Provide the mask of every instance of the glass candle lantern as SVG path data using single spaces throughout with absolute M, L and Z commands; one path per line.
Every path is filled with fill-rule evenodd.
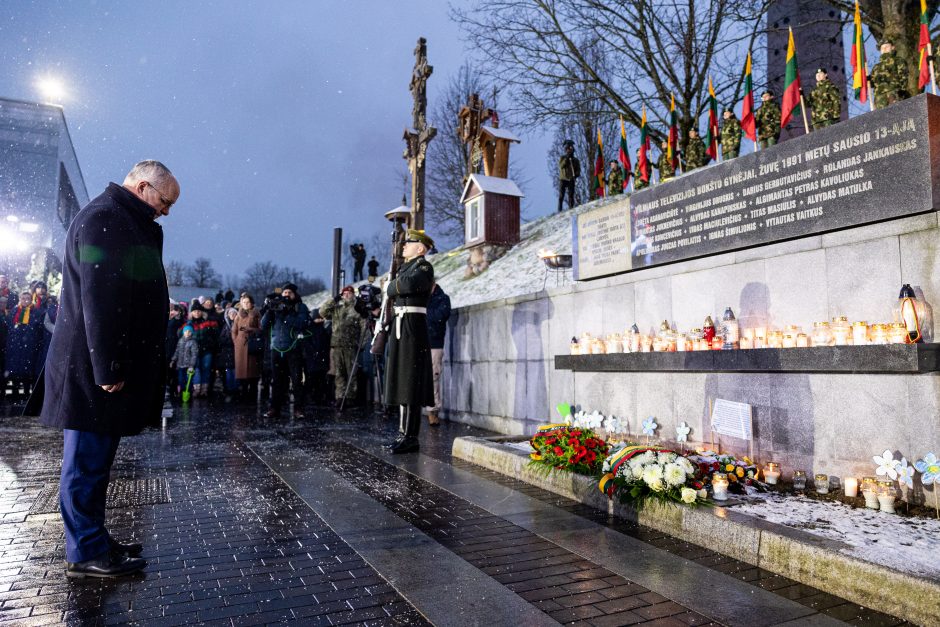
M 728 496 L 728 490 L 729 482 L 727 476 L 722 473 L 714 473 L 712 480 L 713 496 L 714 500 L 719 501 L 727 500 Z
M 640 352 L 651 352 L 652 348 L 652 338 L 649 336 L 641 334 L 639 338 L 639 348 Z
M 765 467 L 764 472 L 764 478 L 766 483 L 772 485 L 776 485 L 781 475 L 780 468 L 780 464 L 775 462 L 768 462 Z
M 724 349 L 732 349 L 737 348 L 740 340 L 740 329 L 739 324 L 730 306 L 725 308 L 721 323 L 721 335 L 724 341 L 723 346 Z
M 881 481 L 878 481 L 877 492 L 877 496 L 880 510 L 886 513 L 895 513 L 894 503 L 895 501 L 895 495 L 894 482 L 892 481 L 885 480 Z
M 855 498 L 858 494 L 858 480 L 854 477 L 845 477 L 844 493 L 846 497 Z
M 888 327 L 887 336 L 889 344 L 903 344 L 908 342 L 909 337 L 906 325 L 902 322 L 896 322 L 890 324 Z
M 572 337 L 570 344 L 570 355 L 581 355 L 581 346 L 576 337 Z
M 867 321 L 855 321 L 852 326 L 852 337 L 854 345 L 863 345 L 868 344 L 868 325 Z
M 849 342 L 851 335 L 851 328 L 847 316 L 838 316 L 833 318 L 830 327 L 833 339 L 833 345 L 842 346 L 849 344 Z
M 862 480 L 861 487 L 862 493 L 865 499 L 866 508 L 879 510 L 877 478 L 873 476 L 865 476 Z
M 817 493 L 822 494 L 828 494 L 829 490 L 829 479 L 828 475 L 824 474 L 815 474 L 815 486 Z
M 824 321 L 815 322 L 812 337 L 812 343 L 814 347 L 823 346 L 832 346 L 834 341 L 831 329 L 829 323 Z
M 789 334 L 795 337 L 802 332 L 802 328 L 798 325 L 787 325 L 784 329 L 784 335 Z
M 805 490 L 806 486 L 806 479 L 807 479 L 805 471 L 799 470 L 795 470 L 792 478 L 794 490 L 800 491 Z
M 808 335 L 804 333 L 799 333 L 796 337 L 796 346 L 799 348 L 805 348 L 810 346 L 810 339 Z
M 739 343 L 739 348 L 743 350 L 746 349 L 753 349 L 753 338 L 745 337 L 741 337 Z
M 721 350 L 725 348 L 726 343 L 724 338 L 720 335 L 716 335 L 712 340 L 711 347 L 714 350 Z
M 615 353 L 619 353 L 623 352 L 623 348 L 622 339 L 620 334 L 615 333 L 608 336 L 606 342 L 606 351 L 608 354 Z
M 688 342 L 688 338 L 686 334 L 680 333 L 676 337 L 676 350 L 680 352 L 684 352 L 688 350 L 687 346 Z
M 606 346 L 604 340 L 597 338 L 592 341 L 592 354 L 606 354 Z
M 767 342 L 767 347 L 770 348 L 777 348 L 775 349 L 783 348 L 783 333 L 780 331 L 773 331 L 768 333 Z
M 884 324 L 872 324 L 869 329 L 869 342 L 872 344 L 883 345 L 888 343 L 888 327 Z
M 794 335 L 788 333 L 783 336 L 782 348 L 796 348 L 796 339 Z
M 915 293 L 910 284 L 903 284 L 894 311 L 894 320 L 904 324 L 907 334 L 906 343 L 924 342 L 921 331 L 924 327 L 926 316 L 926 307 L 924 302 L 916 297 Z

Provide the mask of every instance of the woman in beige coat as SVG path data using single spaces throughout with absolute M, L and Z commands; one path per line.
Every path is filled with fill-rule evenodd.
M 241 397 L 245 400 L 254 400 L 257 394 L 257 383 L 260 376 L 260 354 L 250 354 L 248 344 L 249 338 L 261 333 L 259 313 L 255 310 L 253 298 L 246 293 L 241 295 L 238 313 L 232 323 L 232 337 L 234 345 L 235 363 L 235 376 L 239 386 Z

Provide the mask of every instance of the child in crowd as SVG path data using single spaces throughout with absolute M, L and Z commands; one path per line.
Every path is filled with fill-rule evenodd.
M 177 368 L 178 376 L 178 391 L 181 395 L 186 387 L 189 373 L 194 371 L 198 364 L 199 348 L 196 341 L 193 336 L 193 327 L 187 323 L 182 330 L 182 337 L 178 343 L 170 364 L 173 367 Z

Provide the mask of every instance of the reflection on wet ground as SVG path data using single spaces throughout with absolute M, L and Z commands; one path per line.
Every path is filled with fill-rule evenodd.
M 109 526 L 115 538 L 144 542 L 148 568 L 138 577 L 112 581 L 69 581 L 64 577 L 62 525 L 57 513 L 39 506 L 57 486 L 62 436 L 0 405 L 0 517 L 0 620 L 21 624 L 266 624 L 270 623 L 402 625 L 436 623 L 491 625 L 573 623 L 598 625 L 655 624 L 776 624 L 795 617 L 875 625 L 896 625 L 900 621 L 735 560 L 622 520 L 450 457 L 454 437 L 491 434 L 456 422 L 422 430 L 422 454 L 391 458 L 378 445 L 393 437 L 397 421 L 366 411 L 309 410 L 305 419 L 264 419 L 253 407 L 202 403 L 166 411 L 163 424 L 122 442 L 112 476 L 123 486 L 109 509 Z M 612 530 L 643 548 L 645 559 L 690 562 L 692 571 L 674 577 L 700 576 L 704 569 L 725 584 L 725 595 L 744 599 L 771 593 L 781 615 L 731 619 L 710 607 L 709 593 L 677 603 L 667 580 L 662 586 L 642 585 L 544 537 L 488 510 L 487 493 L 534 498 L 583 531 Z M 447 489 L 455 474 L 478 485 L 481 496 L 467 500 Z M 169 495 L 158 492 L 162 480 Z

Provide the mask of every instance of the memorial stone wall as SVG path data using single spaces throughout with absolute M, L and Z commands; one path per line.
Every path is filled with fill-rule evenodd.
M 531 434 L 538 425 L 554 418 L 551 407 L 563 401 L 627 419 L 636 434 L 643 419 L 655 415 L 664 440 L 682 420 L 692 427 L 691 441 L 705 441 L 708 406 L 716 398 L 748 403 L 754 408 L 755 453 L 762 459 L 784 460 L 785 467 L 837 474 L 869 474 L 871 456 L 888 448 L 909 455 L 940 445 L 940 378 L 935 374 L 878 374 L 751 372 L 582 372 L 555 369 L 554 356 L 568 354 L 570 339 L 586 330 L 597 335 L 623 331 L 634 323 L 649 333 L 664 319 L 680 330 L 701 326 L 706 314 L 716 318 L 730 305 L 744 326 L 795 324 L 811 329 L 813 322 L 844 314 L 856 320 L 888 321 L 901 284 L 910 283 L 929 305 L 928 338 L 937 337 L 937 318 L 931 311 L 940 305 L 940 229 L 936 208 L 940 137 L 940 99 L 925 95 L 741 158 L 694 172 L 594 210 L 582 212 L 571 221 L 579 281 L 570 286 L 455 310 L 445 352 L 445 412 L 449 418 L 511 434 Z

